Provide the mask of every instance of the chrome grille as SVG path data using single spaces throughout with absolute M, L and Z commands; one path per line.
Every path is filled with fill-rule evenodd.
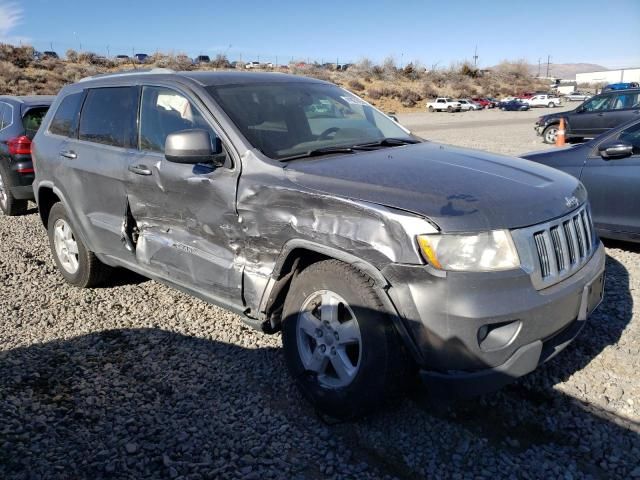
M 568 277 L 578 271 L 589 259 L 597 245 L 588 204 L 584 204 L 582 207 L 565 216 L 541 225 L 512 231 L 513 237 L 517 244 L 523 266 L 530 269 L 534 285 L 538 289 L 546 288 Z

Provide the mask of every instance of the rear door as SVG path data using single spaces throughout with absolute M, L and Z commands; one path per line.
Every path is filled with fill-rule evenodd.
M 593 219 L 598 229 L 614 232 L 622 232 L 640 235 L 640 121 L 620 132 L 603 139 L 599 144 L 618 138 L 634 145 L 633 156 L 624 159 L 604 160 L 597 154 L 597 144 L 590 154 L 584 167 L 581 179 L 588 191 L 593 213 Z
M 139 87 L 131 86 L 88 88 L 81 112 L 77 138 L 69 139 L 66 145 L 60 150 L 61 161 L 64 166 L 63 174 L 59 180 L 64 184 L 68 201 L 84 226 L 83 230 L 90 249 L 95 252 L 122 258 L 128 255 L 121 238 L 121 230 L 126 204 L 125 181 L 128 159 L 135 151 L 137 140 L 136 120 L 138 104 Z
M 640 91 L 630 92 L 620 92 L 613 95 L 609 110 L 604 113 L 603 120 L 603 131 L 616 127 L 621 124 L 636 118 L 640 120 Z
M 593 137 L 605 131 L 604 122 L 604 118 L 605 112 L 609 111 L 613 96 L 610 94 L 592 98 L 579 107 L 577 111 L 568 116 L 571 134 Z
M 205 129 L 213 138 L 216 134 L 210 114 L 198 100 L 187 93 L 170 87 L 148 85 L 142 88 L 139 125 L 139 153 L 130 159 L 127 174 L 127 190 L 131 225 L 128 230 L 138 266 L 170 280 L 227 300 L 237 300 L 240 296 L 242 280 L 242 269 L 236 257 L 238 249 L 237 227 L 238 219 L 235 208 L 236 189 L 239 167 L 235 167 L 227 154 L 227 165 L 215 168 L 210 164 L 189 165 L 168 162 L 163 155 L 167 135 L 186 129 Z

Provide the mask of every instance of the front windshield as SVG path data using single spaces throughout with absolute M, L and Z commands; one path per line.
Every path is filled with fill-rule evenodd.
M 266 155 L 275 159 L 283 159 L 319 149 L 335 147 L 347 147 L 380 141 L 386 138 L 413 139 L 407 131 L 358 97 L 334 85 L 305 82 L 277 83 L 212 86 L 206 88 L 251 144 Z

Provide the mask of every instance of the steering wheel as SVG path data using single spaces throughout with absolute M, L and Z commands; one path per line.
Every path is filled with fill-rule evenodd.
M 332 127 L 330 128 L 329 128 L 324 131 L 319 135 L 318 140 L 324 140 L 328 139 L 331 134 L 334 134 L 341 130 L 339 127 Z

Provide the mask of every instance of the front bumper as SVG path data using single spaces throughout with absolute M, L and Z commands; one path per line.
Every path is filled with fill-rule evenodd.
M 416 350 L 420 355 L 419 362 L 423 379 L 436 390 L 442 389 L 459 394 L 475 394 L 493 390 L 531 371 L 561 351 L 577 336 L 588 316 L 599 303 L 603 293 L 605 255 L 603 247 L 600 243 L 589 261 L 572 276 L 550 287 L 538 291 L 533 287 L 530 276 L 523 271 L 485 273 L 435 272 L 424 266 L 392 265 L 382 271 L 391 284 L 389 295 L 406 327 Z

